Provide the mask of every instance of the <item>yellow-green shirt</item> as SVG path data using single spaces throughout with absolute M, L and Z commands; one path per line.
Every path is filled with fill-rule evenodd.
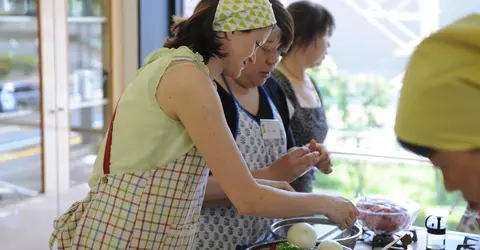
M 163 48 L 153 52 L 148 56 L 143 67 L 138 70 L 136 75 L 124 92 L 118 103 L 115 120 L 113 125 L 110 167 L 110 173 L 140 172 L 163 167 L 189 151 L 193 147 L 193 143 L 182 123 L 171 119 L 164 113 L 157 103 L 155 95 L 158 84 L 166 69 L 172 61 L 181 60 L 189 60 L 194 62 L 208 75 L 208 70 L 200 54 L 194 53 L 186 47 L 175 49 Z M 89 178 L 89 186 L 94 187 L 103 176 L 103 162 L 106 140 L 106 136 L 99 148 L 93 171 Z

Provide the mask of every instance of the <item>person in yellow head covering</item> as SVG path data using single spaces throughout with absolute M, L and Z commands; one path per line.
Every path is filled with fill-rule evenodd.
M 395 127 L 396 136 L 403 147 L 415 153 L 429 158 L 433 165 L 441 169 L 444 177 L 444 185 L 448 191 L 460 190 L 467 201 L 471 209 L 480 211 L 480 14 L 472 14 L 456 21 L 436 32 L 421 42 L 412 55 L 406 71 L 403 85 L 400 96 Z

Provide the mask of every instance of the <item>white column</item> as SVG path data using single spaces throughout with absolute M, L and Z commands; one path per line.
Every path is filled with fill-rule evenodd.
M 47 194 L 61 193 L 68 190 L 70 181 L 69 170 L 69 135 L 68 98 L 69 97 L 68 84 L 68 50 L 67 21 L 67 10 L 66 1 L 50 0 L 39 0 L 39 37 L 42 101 L 43 155 L 43 170 L 44 192 Z

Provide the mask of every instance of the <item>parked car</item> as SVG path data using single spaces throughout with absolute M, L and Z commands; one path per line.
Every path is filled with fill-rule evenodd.
M 0 83 L 0 112 L 5 112 L 16 111 L 17 109 L 17 100 L 14 93 L 15 89 L 14 88 L 14 84 L 10 82 L 6 82 L 8 83 Z
M 38 81 L 9 81 L 7 82 L 0 82 L 0 112 L 6 112 L 17 111 L 20 107 L 24 107 L 28 109 L 33 109 L 38 110 L 40 107 L 40 90 Z

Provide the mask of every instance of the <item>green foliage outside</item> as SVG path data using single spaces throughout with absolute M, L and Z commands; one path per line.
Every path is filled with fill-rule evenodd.
M 11 60 L 11 58 L 9 57 L 0 56 L 0 80 L 4 78 L 12 71 L 13 67 Z
M 314 80 L 321 91 L 327 113 L 333 109 L 338 110 L 339 122 L 331 123 L 329 125 L 334 128 L 341 130 L 356 131 L 368 130 L 382 128 L 386 125 L 382 118 L 382 114 L 386 109 L 390 107 L 395 96 L 394 87 L 384 79 L 378 75 L 372 74 L 349 75 L 345 74 L 341 75 L 325 67 L 319 67 L 309 71 L 309 74 Z
M 4 78 L 14 70 L 28 74 L 32 72 L 37 69 L 39 64 L 39 60 L 38 56 L 26 55 L 17 55 L 13 56 L 5 55 L 0 54 L 0 80 Z
M 75 16 L 73 17 L 82 16 L 100 16 L 102 15 L 101 10 L 101 0 L 85 0 L 81 1 L 75 0 L 70 0 L 66 3 L 68 4 L 68 8 L 69 16 Z

